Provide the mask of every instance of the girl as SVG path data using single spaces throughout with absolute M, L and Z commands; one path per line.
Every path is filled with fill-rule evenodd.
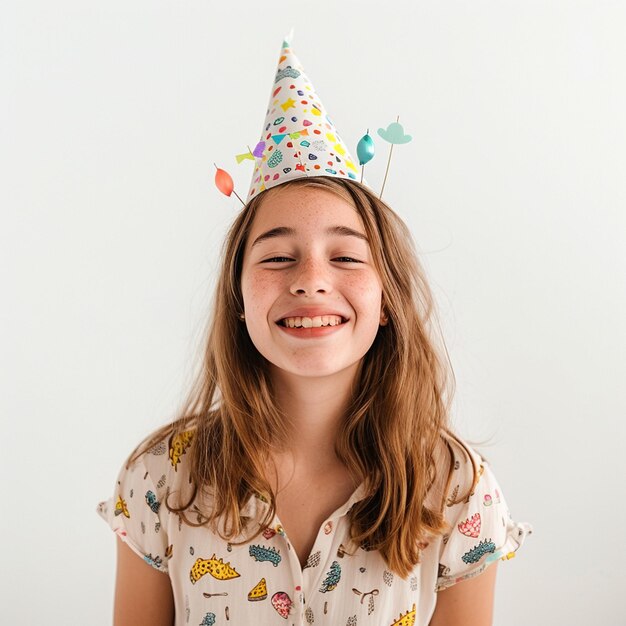
M 486 626 L 491 624 L 496 564 L 513 556 L 532 527 L 511 520 L 502 492 L 486 460 L 450 430 L 451 370 L 435 342 L 433 299 L 406 226 L 396 214 L 365 185 L 343 176 L 301 175 L 255 193 L 235 220 L 226 239 L 202 372 L 177 419 L 142 441 L 121 469 L 113 498 L 99 504 L 99 512 L 117 533 L 118 557 L 114 618 L 116 626 L 245 624 L 427 626 Z

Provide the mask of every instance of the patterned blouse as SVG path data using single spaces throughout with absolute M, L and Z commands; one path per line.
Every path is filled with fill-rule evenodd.
M 429 542 L 421 553 L 421 560 L 405 580 L 388 570 L 379 551 L 359 548 L 351 555 L 347 549 L 349 533 L 347 512 L 364 496 L 363 483 L 323 524 L 303 569 L 277 516 L 256 540 L 240 545 L 230 545 L 206 526 L 190 527 L 164 505 L 165 492 L 189 489 L 186 454 L 194 436 L 192 431 L 160 443 L 139 458 L 127 469 L 120 469 L 113 497 L 98 504 L 97 511 L 125 543 L 149 565 L 171 578 L 175 605 L 175 626 L 219 626 L 229 624 L 356 626 L 427 626 L 433 614 L 438 591 L 479 574 L 494 561 L 511 559 L 533 528 L 531 524 L 512 521 L 504 496 L 487 461 L 467 445 L 481 476 L 469 500 L 450 505 L 457 495 L 467 493 L 473 479 L 472 463 L 458 444 L 453 445 L 455 467 L 447 496 L 446 519 L 453 525 L 450 533 Z M 269 505 L 257 494 L 241 509 L 241 516 L 255 518 Z M 195 522 L 196 513 L 186 511 L 187 518 Z M 434 488 L 429 493 L 436 499 L 437 493 Z

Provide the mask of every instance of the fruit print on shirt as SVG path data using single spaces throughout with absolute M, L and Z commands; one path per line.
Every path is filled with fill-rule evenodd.
M 411 610 L 410 610 L 404 615 L 401 614 L 399 618 L 390 625 L 392 626 L 412 626 L 415 624 L 416 614 L 416 606 L 414 603 Z
M 114 515 L 117 516 L 123 514 L 126 518 L 130 518 L 130 514 L 127 507 L 126 501 L 119 495 L 115 507 Z
M 272 605 L 279 615 L 285 619 L 288 619 L 290 612 L 293 607 L 293 602 L 287 593 L 282 591 L 280 591 L 273 594 L 271 601 Z
M 144 561 L 149 564 L 158 569 L 162 566 L 163 562 L 162 558 L 158 556 L 153 556 L 152 554 L 148 554 L 144 556 Z
M 156 495 L 150 490 L 148 490 L 145 495 L 145 499 L 147 504 L 154 513 L 158 514 L 160 506 L 160 502 L 156 500 Z
M 211 612 L 207 612 L 199 626 L 214 626 L 216 618 L 215 614 Z
M 473 538 L 478 538 L 480 533 L 481 525 L 481 520 L 480 513 L 475 513 L 472 517 L 465 520 L 465 521 L 458 524 L 458 530 L 464 535 Z
M 278 566 L 282 559 L 280 552 L 273 547 L 269 548 L 259 545 L 251 545 L 249 548 L 249 555 L 254 558 L 255 561 L 260 562 L 269 561 L 276 567 Z
M 217 559 L 215 554 L 209 559 L 204 559 L 198 558 L 192 567 L 190 573 L 190 579 L 193 585 L 203 576 L 208 573 L 214 578 L 218 580 L 229 580 L 241 576 L 235 569 L 231 567 L 229 562 L 224 563 L 222 558 Z
M 319 591 L 325 593 L 334 590 L 339 582 L 341 577 L 341 567 L 337 561 L 333 561 L 324 581 Z
M 480 543 L 462 556 L 462 561 L 467 564 L 476 563 L 486 554 L 496 552 L 496 546 L 491 539 L 483 539 Z
M 297 561 L 278 518 L 264 522 L 257 539 L 247 543 L 228 543 L 207 527 L 186 526 L 180 516 L 168 509 L 167 491 L 186 493 L 189 482 L 188 470 L 192 438 L 189 433 L 186 437 L 168 438 L 119 474 L 113 498 L 99 505 L 98 511 L 120 537 L 128 541 L 148 564 L 172 578 L 179 587 L 176 603 L 176 626 L 215 626 L 244 623 L 292 626 L 366 626 L 426 626 L 437 590 L 478 574 L 490 563 L 503 557 L 511 558 L 524 533 L 523 527 L 512 522 L 502 493 L 487 464 L 472 496 L 444 509 L 451 533 L 419 546 L 423 561 L 405 580 L 395 575 L 385 565 L 378 552 L 366 544 L 353 551 L 349 539 L 348 513 L 352 503 L 360 500 L 351 498 L 332 519 L 332 532 L 326 534 L 324 526 L 319 529 L 319 542 L 303 567 Z M 464 494 L 473 477 L 469 461 L 462 461 L 444 496 L 444 503 L 450 504 L 451 496 Z M 266 509 L 267 499 L 255 494 L 244 506 L 256 515 Z M 203 501 L 200 509 L 192 503 L 190 515 L 206 515 Z M 431 573 L 426 581 L 421 574 L 427 570 Z
M 248 594 L 248 600 L 253 602 L 256 601 L 261 601 L 267 598 L 268 594 L 267 590 L 266 579 L 262 578 Z
M 184 455 L 191 444 L 193 437 L 193 431 L 186 431 L 177 435 L 172 435 L 169 440 L 169 456 L 171 464 L 175 471 L 177 471 L 182 455 Z

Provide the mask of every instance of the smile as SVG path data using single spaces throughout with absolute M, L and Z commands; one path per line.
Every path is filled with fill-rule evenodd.
M 336 315 L 322 315 L 324 316 L 304 317 L 292 317 L 284 318 L 278 322 L 280 325 L 293 328 L 296 327 L 302 327 L 306 328 L 328 326 L 336 326 L 346 322 L 348 320 Z
M 319 326 L 297 326 L 291 327 L 283 325 L 284 320 L 282 320 L 276 324 L 281 331 L 292 336 L 305 339 L 323 337 L 333 334 L 339 331 L 347 325 L 347 321 L 343 321 L 335 325 Z

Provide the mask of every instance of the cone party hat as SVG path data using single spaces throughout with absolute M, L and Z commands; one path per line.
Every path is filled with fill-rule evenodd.
M 305 72 L 300 62 L 291 49 L 291 34 L 283 42 L 274 83 L 271 92 L 261 138 L 252 153 L 256 162 L 247 198 L 247 202 L 263 191 L 279 185 L 293 179 L 308 176 L 330 176 L 358 180 L 358 165 L 351 156 Z

